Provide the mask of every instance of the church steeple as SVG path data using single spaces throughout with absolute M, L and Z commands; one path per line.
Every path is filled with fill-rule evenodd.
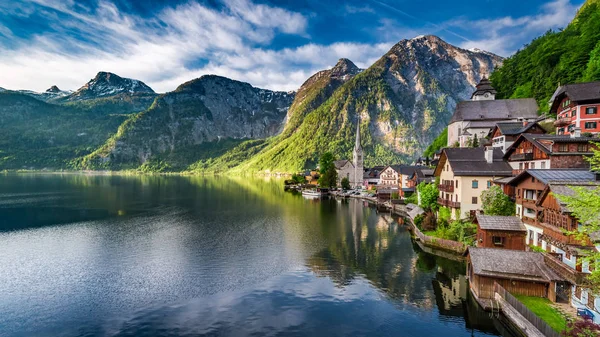
M 364 162 L 363 152 L 360 135 L 360 114 L 357 118 L 357 124 L 356 133 L 355 146 L 353 152 L 354 177 L 353 182 L 353 186 L 357 187 L 361 186 L 363 182 L 363 160 Z
M 362 153 L 361 139 L 360 136 L 360 117 L 357 121 L 356 137 L 354 151 L 355 151 L 358 149 L 360 149 Z

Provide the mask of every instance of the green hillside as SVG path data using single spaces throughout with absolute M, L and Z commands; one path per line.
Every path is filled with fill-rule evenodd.
M 576 17 L 565 29 L 557 31 L 550 31 L 536 39 L 512 56 L 504 60 L 503 66 L 495 71 L 490 77 L 498 93 L 497 98 L 519 98 L 534 97 L 543 111 L 548 111 L 548 101 L 559 84 L 593 81 L 600 80 L 600 0 L 588 0 L 582 7 Z

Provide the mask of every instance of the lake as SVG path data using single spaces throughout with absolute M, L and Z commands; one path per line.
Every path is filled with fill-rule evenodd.
M 464 336 L 497 335 L 503 328 L 499 321 L 480 311 L 469 298 L 464 264 L 425 253 L 412 240 L 401 219 L 356 200 L 309 200 L 283 190 L 282 180 L 250 178 L 28 174 L 0 174 L 0 336 L 285 336 Z

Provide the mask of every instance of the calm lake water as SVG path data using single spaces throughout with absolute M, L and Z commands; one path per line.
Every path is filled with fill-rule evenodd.
M 463 264 L 424 253 L 413 243 L 401 220 L 358 201 L 313 201 L 283 191 L 281 180 L 186 177 L 125 177 L 66 175 L 0 175 L 0 336 L 191 336 L 347 336 L 462 336 L 497 335 L 502 326 L 469 302 Z

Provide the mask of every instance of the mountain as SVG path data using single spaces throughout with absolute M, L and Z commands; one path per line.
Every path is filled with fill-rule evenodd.
M 133 79 L 124 78 L 109 72 L 99 72 L 96 76 L 83 86 L 73 93 L 65 98 L 68 101 L 73 101 L 98 98 L 123 94 L 128 94 L 132 95 L 139 94 L 153 94 L 155 93 L 151 88 L 141 81 Z
M 450 119 L 457 102 L 468 99 L 481 78 L 488 75 L 502 62 L 502 58 L 488 52 L 465 50 L 451 45 L 435 36 L 422 36 L 413 39 L 400 41 L 386 54 L 365 71 L 349 73 L 348 80 L 332 90 L 331 94 L 315 81 L 307 81 L 305 89 L 300 89 L 288 114 L 289 125 L 282 134 L 259 145 L 261 149 L 255 152 L 244 143 L 222 156 L 225 160 L 220 159 L 199 163 L 194 166 L 199 170 L 220 170 L 213 163 L 239 171 L 292 172 L 315 166 L 321 154 L 329 150 L 338 158 L 351 158 L 357 122 L 361 124 L 361 136 L 365 153 L 366 165 L 384 164 L 412 161 L 444 129 Z M 249 158 L 244 158 L 243 151 L 257 153 Z M 306 103 L 298 100 L 319 96 Z M 302 95 L 303 90 L 312 95 Z M 314 88 L 320 95 L 312 93 Z
M 44 92 L 37 92 L 29 90 L 19 90 L 16 92 L 27 95 L 46 102 L 62 98 L 72 94 L 72 91 L 66 91 L 60 90 L 55 84 Z
M 127 117 L 123 115 L 113 115 L 93 113 L 86 113 L 74 106 L 51 104 L 25 93 L 13 91 L 2 91 L 0 95 L 0 124 L 2 128 L 0 135 L 0 170 L 9 169 L 67 169 L 67 163 L 74 158 L 88 154 L 104 143 Z
M 549 109 L 548 101 L 558 85 L 562 84 L 600 80 L 600 0 L 587 0 L 580 9 L 577 15 L 567 27 L 558 31 L 550 31 L 542 36 L 535 39 L 521 50 L 505 60 L 503 66 L 494 72 L 490 78 L 497 93 L 497 98 L 516 98 L 535 97 L 541 109 L 545 111 Z
M 207 75 L 180 85 L 176 90 L 159 96 L 148 110 L 132 116 L 120 126 L 118 132 L 99 149 L 78 162 L 79 167 L 98 169 L 119 169 L 153 165 L 152 170 L 182 170 L 199 158 L 217 154 L 219 148 L 227 149 L 245 139 L 262 139 L 279 134 L 283 128 L 286 114 L 294 98 L 293 93 L 271 91 L 253 87 L 249 84 L 214 75 Z

